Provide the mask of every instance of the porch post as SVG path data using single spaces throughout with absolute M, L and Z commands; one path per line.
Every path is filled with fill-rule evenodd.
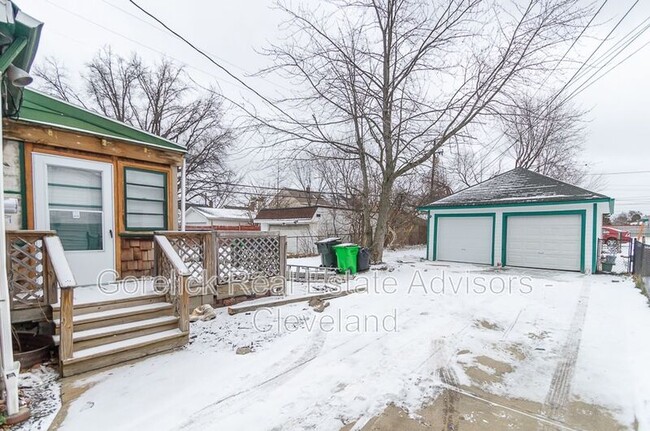
M 14 415 L 19 413 L 18 387 L 18 376 L 20 368 L 20 364 L 14 361 L 13 353 L 9 296 L 9 290 L 7 272 L 6 247 L 5 208 L 4 207 L 4 178 L 3 143 L 2 118 L 0 118 L 0 160 L 0 342 L 2 373 L 7 396 L 6 405 L 8 415 Z M 0 108 L 2 105 L 2 96 L 0 92 Z M 0 72 L 0 83 L 3 75 Z
M 184 155 L 181 168 L 181 188 L 180 223 L 180 230 L 185 232 L 186 228 L 186 216 L 185 218 L 186 208 L 186 159 Z

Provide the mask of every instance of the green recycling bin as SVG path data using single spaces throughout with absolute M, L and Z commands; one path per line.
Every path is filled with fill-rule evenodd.
M 335 252 L 338 264 L 338 268 L 339 272 L 345 273 L 349 271 L 352 275 L 357 273 L 357 257 L 360 247 L 360 246 L 350 243 L 343 243 L 345 244 L 334 245 L 333 248 Z

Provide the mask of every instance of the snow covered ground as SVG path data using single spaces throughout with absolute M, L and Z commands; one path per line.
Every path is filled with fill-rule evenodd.
M 387 264 L 349 282 L 351 288 L 366 284 L 368 291 L 332 300 L 323 313 L 316 313 L 305 302 L 230 316 L 221 308 L 216 320 L 192 324 L 190 345 L 180 350 L 63 383 L 71 387 L 84 388 L 56 421 L 62 430 L 87 430 L 105 426 L 122 430 L 231 429 L 254 430 L 317 430 L 360 429 L 392 403 L 412 415 L 441 396 L 443 388 L 452 387 L 470 393 L 494 394 L 504 400 L 525 400 L 539 406 L 539 416 L 572 429 L 574 416 L 593 407 L 621 428 L 650 429 L 650 307 L 631 281 L 621 277 L 519 269 L 498 270 L 488 267 L 422 261 L 423 247 L 386 253 Z M 590 429 L 588 418 L 580 417 L 574 429 Z M 236 355 L 236 348 L 252 346 L 252 354 Z M 318 263 L 318 259 L 300 259 L 300 264 Z M 294 289 L 305 292 L 304 284 Z

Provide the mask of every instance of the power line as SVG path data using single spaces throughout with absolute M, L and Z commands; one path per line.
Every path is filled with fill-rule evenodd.
M 619 51 L 622 45 L 624 45 L 637 39 L 647 28 L 650 24 L 645 24 L 650 20 L 649 16 L 640 23 L 626 34 L 610 47 L 599 57 L 593 62 L 590 69 L 594 70 L 593 69 L 599 66 L 609 57 L 614 53 Z M 581 78 L 589 72 L 589 70 L 585 70 L 577 77 Z M 645 25 L 647 27 L 642 27 Z
M 129 37 L 97 22 L 78 13 L 50 1 L 51 0 L 45 0 L 51 5 L 61 10 L 82 20 L 98 27 L 115 35 L 135 44 L 160 55 L 164 57 L 168 57 L 189 68 L 202 73 L 214 79 L 221 79 L 214 74 L 192 65 L 187 62 L 180 59 L 143 43 L 138 40 Z M 225 80 L 224 80 L 232 85 L 239 86 L 238 84 Z M 86 44 L 82 41 L 76 40 L 81 44 Z M 65 36 L 75 41 L 76 39 L 71 38 L 67 35 Z
M 283 109 L 270 100 L 233 73 L 227 68 L 216 61 L 209 55 L 180 34 L 167 25 L 167 24 L 153 14 L 142 7 L 133 0 L 128 1 L 145 14 L 160 24 L 167 30 L 185 43 L 198 53 L 235 80 L 257 96 L 291 120 L 295 122 L 295 119 Z
M 587 59 L 583 61 L 581 65 L 578 69 L 547 104 L 544 111 L 548 110 L 552 104 L 564 91 L 576 78 L 579 73 L 619 26 L 640 1 L 641 0 L 636 0 L 628 9 L 624 15 L 619 20 L 599 44 L 592 52 Z M 517 139 L 486 166 L 482 169 L 487 169 L 500 160 L 504 154 L 516 145 L 517 141 Z M 571 94 L 562 100 L 562 103 L 566 102 L 577 94 Z M 574 45 L 573 43 L 562 58 L 564 58 Z M 598 9 L 597 14 L 602 8 L 604 4 Z M 582 36 L 583 32 L 582 31 L 578 37 Z M 540 117 L 545 113 L 543 112 L 539 117 Z M 591 20 L 588 25 L 592 22 Z
M 155 25 L 149 21 L 138 16 L 112 3 L 107 0 L 101 0 L 106 4 L 111 7 L 127 15 L 132 17 L 154 29 L 163 34 L 170 36 L 169 32 L 165 30 L 165 29 Z M 207 53 L 225 63 L 239 70 L 245 74 L 250 74 L 250 72 L 238 65 L 226 59 L 206 50 Z M 257 76 L 257 78 L 261 79 L 265 82 L 271 85 L 286 90 L 290 90 L 286 87 L 285 87 L 262 76 Z M 211 74 L 209 75 L 218 78 Z
M 589 21 L 574 40 L 566 51 L 550 72 L 546 76 L 542 83 L 539 86 L 533 96 L 541 89 L 550 77 L 556 70 L 576 44 L 590 26 L 601 11 L 608 2 L 608 0 L 605 0 L 598 9 Z
M 618 175 L 639 174 L 650 174 L 650 170 L 641 170 L 639 171 L 625 171 L 611 172 L 595 173 L 591 173 L 587 175 Z
M 625 19 L 636 6 L 640 0 L 636 0 L 619 20 L 605 37 L 592 52 L 588 57 L 582 64 L 574 74 L 567 82 L 558 92 L 554 98 L 549 102 L 549 105 L 553 103 L 571 83 L 590 60 L 609 38 Z
M 581 88 L 576 89 L 570 96 L 573 97 L 581 93 L 596 83 L 615 69 L 630 58 L 647 46 L 650 45 L 650 40 L 643 45 L 613 66 L 597 78 L 595 79 L 587 85 Z

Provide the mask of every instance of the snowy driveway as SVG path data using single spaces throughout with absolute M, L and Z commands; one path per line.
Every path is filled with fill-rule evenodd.
M 192 324 L 192 344 L 185 349 L 63 383 L 64 408 L 53 424 L 63 430 L 113 429 L 132 430 L 226 430 L 451 429 L 501 429 L 512 423 L 512 429 L 628 429 L 650 427 L 650 308 L 630 280 L 616 277 L 515 269 L 500 271 L 485 267 L 420 261 L 424 248 L 388 253 L 386 267 L 351 282 L 352 287 L 366 283 L 368 291 L 333 300 L 322 314 L 301 303 L 230 317 L 221 309 L 215 321 Z M 235 355 L 236 347 L 253 345 L 252 354 Z

